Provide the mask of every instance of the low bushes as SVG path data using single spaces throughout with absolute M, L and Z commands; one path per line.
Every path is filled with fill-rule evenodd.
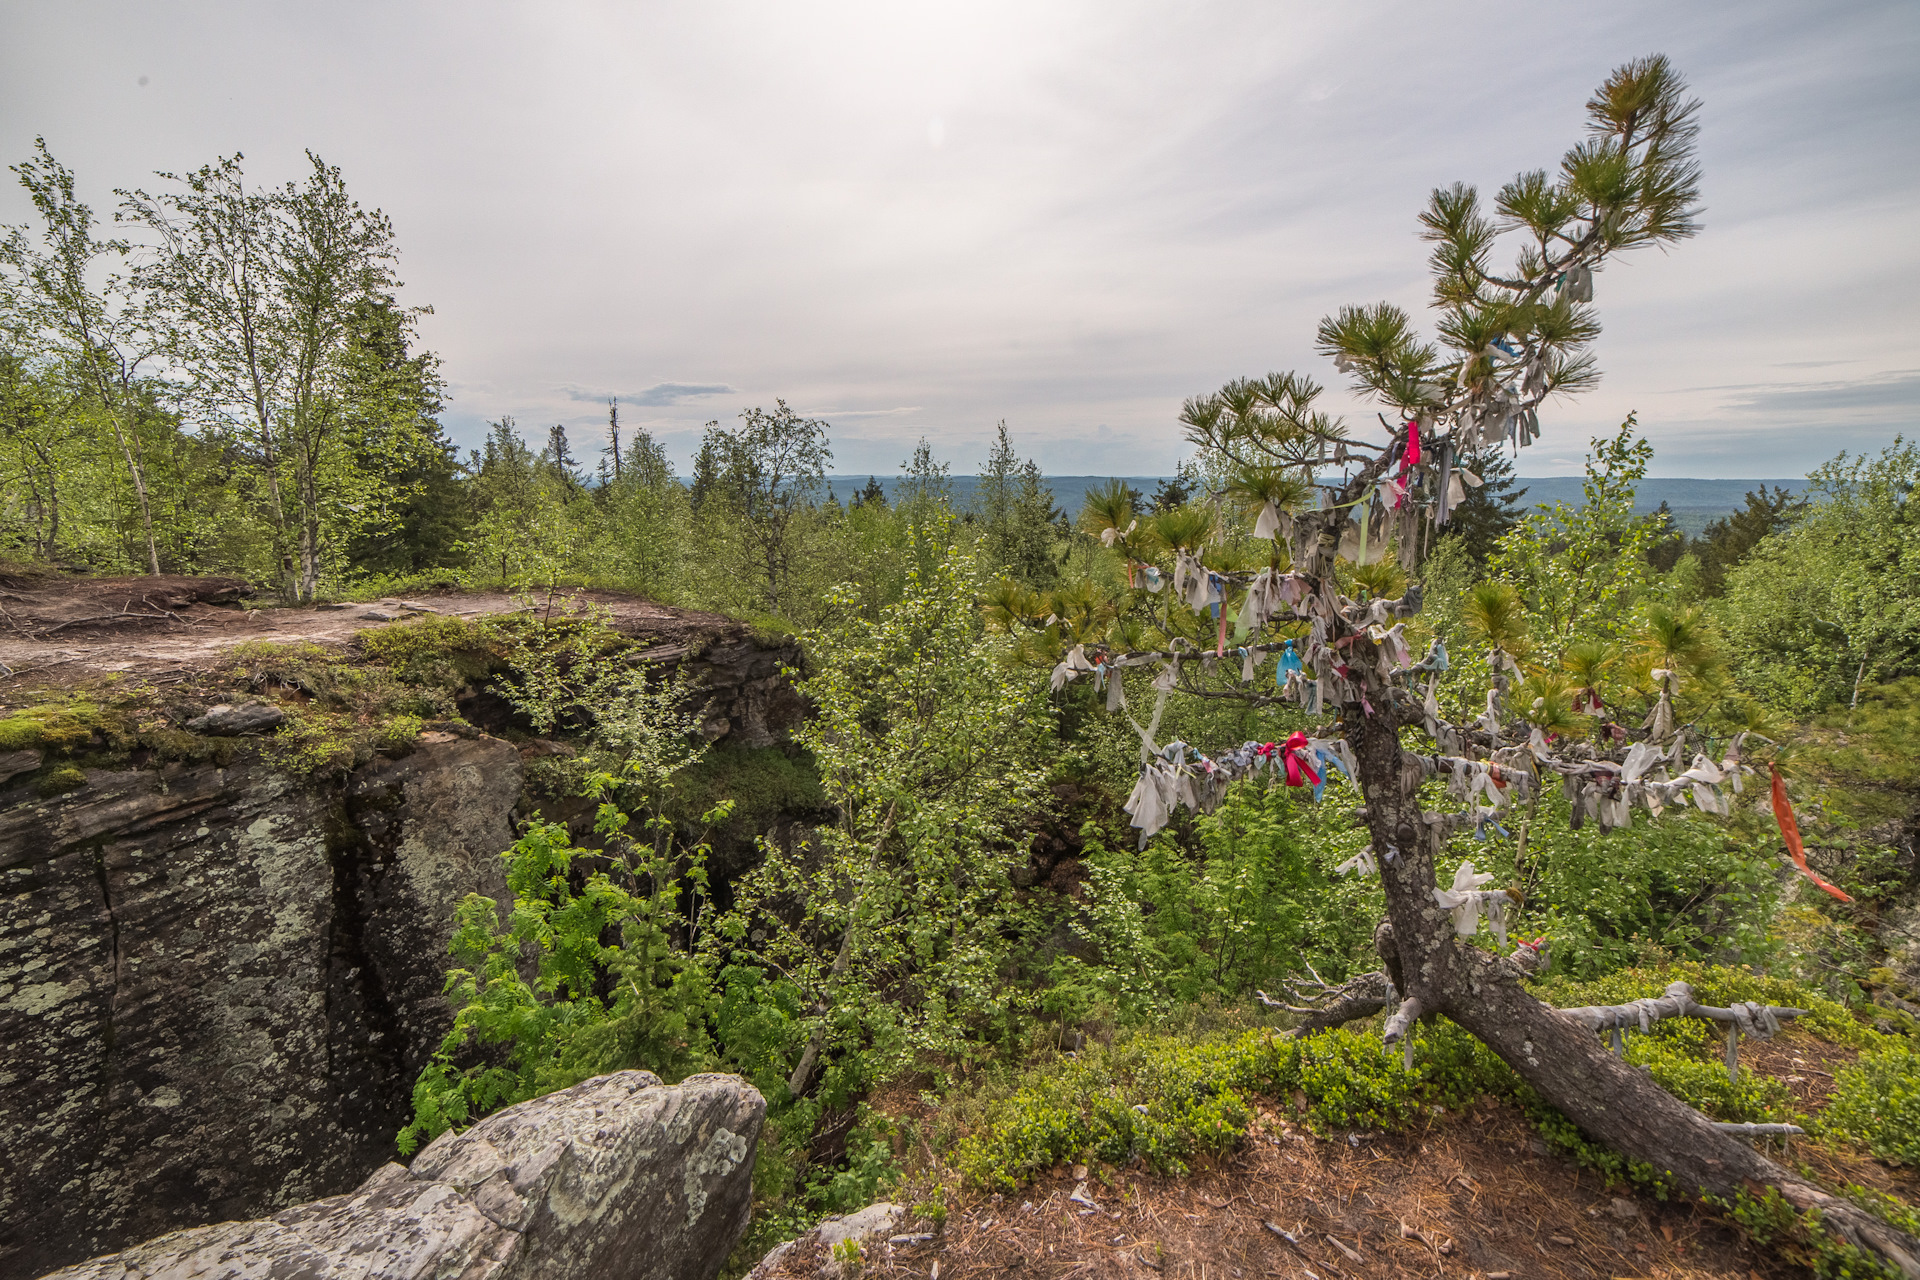
M 961 1105 L 969 1130 L 952 1146 L 951 1161 L 971 1183 L 1005 1191 L 1070 1158 L 1145 1165 L 1157 1172 L 1182 1173 L 1192 1158 L 1229 1149 L 1245 1135 L 1261 1098 L 1292 1098 L 1316 1133 L 1411 1127 L 1438 1108 L 1458 1108 L 1485 1094 L 1510 1099 L 1525 1110 L 1547 1139 L 1572 1158 L 1616 1177 L 1658 1187 L 1656 1171 L 1634 1168 L 1585 1139 L 1573 1125 L 1544 1105 L 1484 1044 L 1443 1018 L 1419 1027 L 1412 1068 L 1360 1024 L 1293 1040 L 1263 1029 L 1198 1043 L 1145 1032 L 1030 1070 L 996 1097 Z M 1794 1122 L 1791 1096 L 1782 1083 L 1742 1070 L 1735 1082 L 1727 1079 L 1716 1032 L 1699 1019 L 1671 1019 L 1629 1039 L 1626 1060 L 1645 1067 L 1665 1090 L 1718 1121 Z M 1558 1005 L 1622 1002 L 1657 993 L 1674 980 L 1690 981 L 1702 1002 L 1758 1001 L 1810 1009 L 1800 1025 L 1831 1042 L 1858 1045 L 1885 1041 L 1836 1005 L 1793 984 L 1737 968 L 1681 965 L 1666 969 L 1625 971 L 1591 982 L 1540 983 L 1540 993 Z M 1867 1143 L 1887 1159 L 1920 1159 L 1920 1059 L 1902 1046 L 1867 1054 L 1845 1077 L 1826 1128 Z
M 1880 1159 L 1912 1166 L 1920 1165 L 1920 1052 L 1905 1044 L 1896 1042 L 1862 1054 L 1855 1063 L 1837 1074 L 1835 1091 L 1821 1120 L 1822 1131 L 1863 1145 Z

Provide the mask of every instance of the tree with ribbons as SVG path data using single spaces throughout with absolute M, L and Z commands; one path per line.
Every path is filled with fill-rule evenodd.
M 1602 829 L 1626 825 L 1632 807 L 1727 809 L 1724 787 L 1741 785 L 1740 739 L 1715 762 L 1671 711 L 1672 677 L 1688 662 L 1690 618 L 1668 616 L 1660 645 L 1660 713 L 1633 729 L 1572 711 L 1599 707 L 1590 646 L 1556 655 L 1571 673 L 1546 690 L 1520 678 L 1525 602 L 1509 588 L 1488 584 L 1468 601 L 1469 624 L 1488 642 L 1485 711 L 1463 724 L 1442 718 L 1433 679 L 1450 661 L 1438 642 L 1417 662 L 1406 629 L 1422 610 L 1422 588 L 1403 576 L 1480 480 L 1467 461 L 1535 440 L 1544 403 L 1595 384 L 1594 275 L 1616 254 L 1688 239 L 1698 231 L 1697 103 L 1666 58 L 1654 55 L 1616 69 L 1587 103 L 1588 135 L 1567 151 L 1557 170 L 1520 173 L 1487 204 L 1464 183 L 1435 191 L 1419 222 L 1431 250 L 1436 337 L 1423 337 L 1406 311 L 1387 303 L 1345 308 L 1320 323 L 1317 348 L 1379 408 L 1386 441 L 1364 439 L 1317 405 L 1322 388 L 1298 372 L 1236 381 L 1183 407 L 1185 434 L 1223 484 L 1186 507 L 1139 512 L 1119 488 L 1094 494 L 1080 521 L 1125 564 L 1124 586 L 1104 597 L 1091 585 L 1042 595 L 1001 583 L 984 602 L 988 624 L 1018 636 L 1017 652 L 1053 664 L 1053 687 L 1091 679 L 1112 712 L 1126 709 L 1126 674 L 1152 672 L 1154 711 L 1141 733 L 1141 774 L 1127 805 L 1144 843 L 1181 806 L 1208 811 L 1235 779 L 1261 775 L 1318 788 L 1333 770 L 1358 785 L 1370 846 L 1351 869 L 1382 876 L 1388 914 L 1374 935 L 1383 965 L 1307 1020 L 1315 1028 L 1391 1005 L 1383 1037 L 1412 1056 L 1417 1023 L 1442 1015 L 1479 1037 L 1543 1097 L 1597 1141 L 1666 1172 L 1683 1188 L 1726 1198 L 1759 1183 L 1909 1275 L 1920 1275 L 1920 1244 L 1769 1159 L 1617 1058 L 1597 1035 L 1641 1016 L 1720 1016 L 1735 1030 L 1762 1035 L 1791 1010 L 1709 1010 L 1675 994 L 1657 1009 L 1555 1011 L 1522 988 L 1538 953 L 1471 946 L 1483 919 L 1503 936 L 1513 897 L 1467 863 L 1443 886 L 1435 867 L 1453 833 L 1482 827 L 1555 780 Z M 1167 698 L 1180 693 L 1299 705 L 1313 728 L 1208 754 L 1156 739 Z M 1462 807 L 1447 813 L 1424 808 L 1418 793 L 1435 778 Z M 1254 538 L 1225 536 L 1233 514 L 1251 517 Z M 1272 684 L 1253 679 L 1270 655 L 1278 667 Z

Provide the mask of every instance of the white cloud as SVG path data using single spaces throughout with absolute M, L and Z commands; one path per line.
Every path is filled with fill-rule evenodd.
M 1909 227 L 1920 177 L 1914 119 L 1920 10 L 1910 4 L 1636 3 L 1530 10 L 1527 22 L 1489 23 L 1477 7 L 1396 2 L 1358 8 L 1240 0 L 1215 5 L 770 3 L 330 6 L 325 23 L 301 9 L 204 0 L 200 4 L 12 6 L 0 50 L 0 155 L 19 158 L 42 132 L 103 208 L 112 189 L 240 149 L 261 180 L 295 177 L 305 146 L 343 167 L 358 198 L 394 215 L 410 300 L 434 304 L 423 328 L 453 382 L 448 421 L 467 440 L 499 414 L 595 439 L 607 397 L 685 454 L 705 421 L 760 404 L 834 406 L 836 464 L 845 472 L 891 471 L 922 434 L 965 469 L 1005 417 L 1019 446 L 1055 472 L 1153 474 L 1180 457 L 1179 402 L 1236 376 L 1292 367 L 1333 379 L 1310 345 L 1317 318 L 1344 303 L 1390 299 L 1417 310 L 1427 295 L 1414 218 L 1430 187 L 1459 178 L 1491 188 L 1519 168 L 1550 165 L 1579 134 L 1584 98 L 1613 64 L 1657 48 L 1671 54 L 1705 100 L 1706 232 L 1696 241 L 1613 265 L 1598 280 L 1605 382 L 1595 394 L 1544 415 L 1559 456 L 1638 409 L 1663 474 L 1793 475 L 1852 439 L 1886 438 L 1912 415 L 1895 385 L 1920 345 L 1920 255 Z M 1895 396 L 1871 420 L 1832 383 Z M 0 221 L 27 216 L 18 192 L 0 192 Z

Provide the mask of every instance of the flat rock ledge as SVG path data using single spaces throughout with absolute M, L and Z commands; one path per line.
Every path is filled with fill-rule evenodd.
M 650 1072 L 625 1070 L 495 1113 L 461 1134 L 444 1134 L 419 1153 L 410 1167 L 387 1163 L 353 1192 L 296 1206 L 267 1218 L 181 1230 L 52 1273 L 46 1280 L 275 1280 L 288 1277 L 325 1277 L 329 1280 L 533 1280 L 713 1280 L 748 1223 L 754 1154 L 765 1111 L 764 1098 L 735 1075 L 698 1075 L 668 1087 Z

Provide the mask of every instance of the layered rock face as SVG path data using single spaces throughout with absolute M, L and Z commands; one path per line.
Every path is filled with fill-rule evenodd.
M 405 759 L 377 761 L 331 785 L 293 779 L 259 765 L 90 773 L 86 789 L 52 801 L 0 795 L 0 860 L 0 1277 L 30 1275 L 188 1223 L 245 1217 L 348 1188 L 391 1155 L 417 1071 L 451 1023 L 441 992 L 454 905 L 470 891 L 507 900 L 500 851 L 512 843 L 511 813 L 523 787 L 520 757 L 506 742 L 431 734 Z
M 388 1163 L 352 1193 L 304 1204 L 261 1220 L 226 1223 L 182 1231 L 57 1272 L 57 1280 L 246 1280 L 300 1276 L 459 1277 L 463 1280 L 643 1280 L 712 1280 L 748 1223 L 754 1150 L 766 1107 L 759 1093 L 735 1076 L 701 1075 L 669 1088 L 648 1072 L 627 1070 L 495 1113 L 461 1135 L 445 1134 L 420 1153 L 410 1168 Z

